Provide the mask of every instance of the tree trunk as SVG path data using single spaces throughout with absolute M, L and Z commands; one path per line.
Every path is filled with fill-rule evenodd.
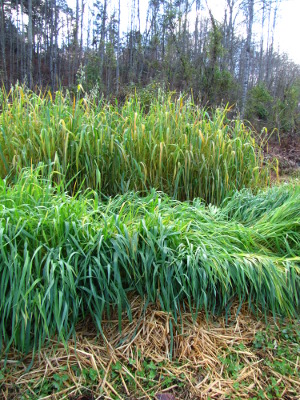
M 259 82 L 263 80 L 264 73 L 263 70 L 263 62 L 264 44 L 264 32 L 265 14 L 265 1 L 263 1 L 262 7 L 262 11 L 261 30 L 260 48 L 259 63 L 259 69 L 258 78 Z
M 83 18 L 84 14 L 85 4 L 84 0 L 82 0 L 81 5 L 81 20 L 80 24 L 81 25 L 80 27 L 81 31 L 80 48 L 80 60 L 82 59 L 83 53 Z
M 54 14 L 55 0 L 51 0 L 50 7 L 50 61 L 49 66 L 50 70 L 50 74 L 51 84 L 52 91 L 54 91 L 55 82 L 54 79 L 54 40 L 55 33 L 54 35 L 55 30 L 55 26 L 54 18 L 55 20 Z
M 57 71 L 58 67 L 58 25 L 59 13 L 57 5 L 56 0 L 54 0 L 54 17 L 55 15 L 54 22 L 55 41 L 54 44 L 54 50 L 53 54 L 54 58 L 53 63 L 54 61 L 53 72 L 53 78 L 54 76 L 53 83 L 53 91 L 56 90 L 57 85 L 59 80 L 58 77 Z
M 137 9 L 138 25 L 138 30 L 140 33 L 141 28 L 140 17 L 140 0 L 137 0 Z
M 21 11 L 21 72 L 20 70 L 21 76 L 21 82 L 23 81 L 25 74 L 25 68 L 26 70 L 25 64 L 26 66 L 25 59 L 25 51 L 24 28 L 24 23 L 23 14 L 24 16 L 23 9 L 23 0 L 20 1 Z
M 245 107 L 246 105 L 248 88 L 249 80 L 250 62 L 251 48 L 252 33 L 254 14 L 254 0 L 248 0 L 247 11 L 248 17 L 247 30 L 246 47 L 245 62 L 243 78 L 243 87 L 241 105 L 241 116 L 243 119 L 245 112 Z
M 271 80 L 272 80 L 273 60 L 274 40 L 275 30 L 277 21 L 277 17 L 278 5 L 279 1 L 277 0 L 276 1 L 276 3 L 274 11 L 272 28 L 271 35 L 271 43 L 269 48 L 268 49 L 267 65 L 266 78 L 267 83 Z
M 7 69 L 6 62 L 6 57 L 5 44 L 6 42 L 5 37 L 6 39 L 5 30 L 4 10 L 4 0 L 1 0 L 1 22 L 0 20 L 1 28 L 1 48 L 2 58 L 3 74 L 3 78 L 5 85 L 8 85 Z
M 119 90 L 120 72 L 119 58 L 120 56 L 120 15 L 121 11 L 120 0 L 118 2 L 118 29 L 117 44 L 117 48 L 116 67 L 116 93 L 118 96 Z
M 99 51 L 100 49 L 100 61 L 101 59 L 100 75 L 101 79 L 103 79 L 104 58 L 105 52 L 105 44 L 106 28 L 106 24 L 107 4 L 107 0 L 104 0 L 103 12 L 102 19 L 101 27 L 100 44 Z
M 32 80 L 33 78 L 33 65 L 32 61 L 33 53 L 33 44 L 32 25 L 32 0 L 28 0 L 28 75 L 27 73 L 28 81 L 28 85 L 30 89 L 32 88 L 33 84 Z
M 78 66 L 78 61 L 79 35 L 79 0 L 76 0 L 76 11 L 75 24 L 73 49 L 72 53 L 72 58 L 71 79 L 71 83 L 74 84 L 74 79 L 76 72 L 77 74 Z

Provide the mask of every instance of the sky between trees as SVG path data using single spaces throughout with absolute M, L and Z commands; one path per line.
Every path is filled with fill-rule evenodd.
M 278 12 L 276 24 L 277 24 L 275 35 L 275 47 L 278 52 L 285 53 L 288 55 L 290 59 L 300 65 L 300 52 L 298 39 L 300 36 L 300 26 L 299 22 L 300 8 L 300 0 L 285 0 L 283 1 L 278 1 Z M 214 16 L 220 23 L 224 17 L 224 12 L 226 5 L 226 0 L 208 0 L 207 4 L 211 9 Z M 122 31 L 126 31 L 130 18 L 130 10 L 134 0 L 121 0 L 121 19 Z M 140 11 L 142 28 L 144 28 L 147 16 L 148 0 L 140 0 Z M 92 8 L 95 0 L 85 0 L 86 8 Z M 76 0 L 68 0 L 69 6 L 75 10 L 76 6 Z M 256 21 L 255 28 L 256 33 L 259 34 L 260 30 L 260 25 L 259 21 Z M 112 0 L 111 4 L 112 8 L 118 6 L 118 0 Z M 85 17 L 85 24 L 89 24 L 89 16 L 87 11 Z M 195 18 L 195 12 L 192 12 L 189 18 L 193 22 Z M 267 26 L 265 34 L 267 35 Z M 241 20 L 244 17 L 240 16 Z M 207 15 L 208 17 L 208 12 L 206 9 Z

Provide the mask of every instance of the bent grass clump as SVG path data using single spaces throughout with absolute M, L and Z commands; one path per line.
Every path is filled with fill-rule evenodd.
M 116 309 L 121 330 L 123 310 L 131 318 L 130 298 L 137 294 L 144 299 L 146 305 L 151 303 L 170 313 L 180 322 L 183 311 L 191 311 L 195 317 L 202 309 L 207 313 L 229 312 L 232 303 L 247 304 L 252 311 L 294 316 L 299 314 L 300 272 L 300 186 L 283 186 L 261 191 L 255 196 L 249 189 L 235 194 L 219 207 L 206 205 L 196 198 L 192 203 L 178 201 L 154 191 L 143 197 L 131 192 L 101 202 L 96 192 L 88 191 L 73 198 L 66 194 L 62 185 L 51 185 L 52 179 L 42 179 L 39 172 L 24 170 L 13 187 L 1 179 L 0 192 L 0 314 L 1 318 L 0 347 L 3 352 L 13 346 L 26 353 L 33 347 L 40 348 L 45 341 L 55 334 L 65 343 L 74 332 L 76 322 L 91 315 L 100 333 L 103 319 Z M 255 203 L 260 206 L 253 211 Z

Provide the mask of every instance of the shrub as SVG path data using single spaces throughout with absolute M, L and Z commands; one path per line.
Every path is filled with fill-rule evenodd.
M 271 95 L 265 85 L 260 83 L 254 87 L 250 90 L 249 89 L 246 107 L 246 115 L 248 119 L 252 119 L 254 117 L 258 118 L 262 120 L 266 121 L 271 112 L 273 99 Z

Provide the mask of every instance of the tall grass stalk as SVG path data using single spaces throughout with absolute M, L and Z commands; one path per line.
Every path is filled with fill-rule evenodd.
M 64 341 L 71 335 L 78 320 L 91 314 L 100 332 L 103 315 L 109 316 L 113 309 L 117 311 L 121 329 L 122 323 L 122 312 L 126 310 L 130 319 L 130 294 L 135 293 L 179 318 L 185 308 L 196 314 L 201 310 L 213 313 L 229 310 L 233 301 L 246 302 L 252 310 L 291 316 L 299 314 L 300 272 L 300 189 L 290 186 L 276 188 L 254 194 L 247 190 L 234 195 L 220 207 L 208 206 L 196 199 L 191 203 L 178 201 L 154 191 L 143 197 L 130 192 L 101 202 L 96 192 L 89 191 L 74 197 L 68 196 L 60 185 L 50 186 L 50 180 L 42 180 L 40 171 L 21 171 L 18 181 L 12 188 L 2 179 L 0 186 L 0 350 L 8 350 L 12 345 L 25 352 L 33 346 L 37 348 L 55 333 Z
M 64 96 L 61 92 L 36 94 L 16 85 L 9 93 L 3 92 L 0 119 L 0 174 L 3 178 L 10 174 L 16 175 L 22 168 L 36 166 L 42 163 L 51 166 L 49 173 L 54 170 L 60 173 L 55 178 L 63 177 L 68 181 L 73 180 L 71 191 L 76 192 L 79 187 L 96 190 L 106 196 L 112 196 L 129 191 L 137 191 L 144 193 L 153 188 L 179 200 L 190 200 L 199 196 L 208 203 L 220 204 L 225 197 L 234 190 L 246 187 L 254 189 L 267 185 L 270 178 L 270 165 L 265 165 L 262 152 L 248 129 L 238 120 L 231 122 L 227 119 L 227 109 L 219 109 L 209 115 L 205 109 L 197 107 L 190 99 L 179 98 L 174 100 L 163 93 L 153 100 L 146 113 L 141 102 L 135 98 L 128 99 L 123 106 L 107 104 L 80 93 L 75 97 L 67 92 Z

